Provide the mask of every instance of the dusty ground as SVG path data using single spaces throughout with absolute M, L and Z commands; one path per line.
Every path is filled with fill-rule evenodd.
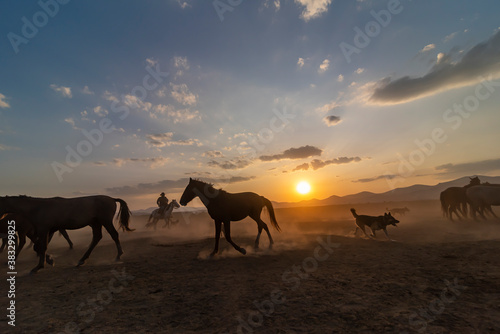
M 178 216 L 180 223 L 170 229 L 159 228 L 156 233 L 144 229 L 145 217 L 135 217 L 131 224 L 138 231 L 120 234 L 125 253 L 120 263 L 113 262 L 117 251 L 107 232 L 84 267 L 74 268 L 90 240 L 90 230 L 68 231 L 75 244 L 75 250 L 69 250 L 62 237 L 57 236 L 49 248 L 57 264 L 42 270 L 36 275 L 29 277 L 28 272 L 37 262 L 32 250 L 24 249 L 17 263 L 16 292 L 16 328 L 7 325 L 6 266 L 2 271 L 0 304 L 5 314 L 0 317 L 0 333 L 371 333 L 499 333 L 500 326 L 500 222 L 480 222 L 468 221 L 451 223 L 442 219 L 437 201 L 375 205 L 355 205 L 359 214 L 379 214 L 387 207 L 408 206 L 412 211 L 402 218 L 399 228 L 389 227 L 389 233 L 397 242 L 386 241 L 382 232 L 375 241 L 353 236 L 354 224 L 348 206 L 276 210 L 283 233 L 271 230 L 276 242 L 272 250 L 267 250 L 268 240 L 264 234 L 261 239 L 262 250 L 256 253 L 252 248 L 257 226 L 250 222 L 233 223 L 232 234 L 235 241 L 248 250 L 246 257 L 231 249 L 225 240 L 221 238 L 221 254 L 214 259 L 206 259 L 213 246 L 213 225 L 207 215 Z M 0 258 L 5 262 L 5 252 Z

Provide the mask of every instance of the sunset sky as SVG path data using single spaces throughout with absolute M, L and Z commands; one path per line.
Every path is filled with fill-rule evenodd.
M 254 191 L 274 201 L 295 201 L 368 191 L 381 192 L 415 184 L 433 184 L 475 174 L 500 175 L 500 26 L 498 1 L 324 0 L 204 0 L 90 1 L 44 0 L 40 1 L 4 1 L 0 3 L 0 187 L 0 195 L 62 196 L 69 197 L 100 193 L 125 199 L 134 210 L 154 206 L 159 193 L 164 191 L 170 199 L 179 198 L 190 176 L 208 181 L 231 192 Z M 301 180 L 312 185 L 309 194 L 300 194 L 294 189 Z

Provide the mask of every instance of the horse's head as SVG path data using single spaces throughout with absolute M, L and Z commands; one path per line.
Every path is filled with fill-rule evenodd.
M 189 183 L 186 187 L 182 195 L 180 201 L 181 206 L 185 206 L 192 200 L 197 196 L 195 190 L 197 185 L 196 184 L 197 181 L 190 178 Z
M 470 177 L 470 182 L 469 184 L 470 186 L 479 185 L 481 184 L 479 177 L 475 176 L 477 177 L 471 178 Z
M 174 207 L 175 208 L 179 208 L 180 206 L 178 202 L 177 202 L 174 198 L 171 202 Z

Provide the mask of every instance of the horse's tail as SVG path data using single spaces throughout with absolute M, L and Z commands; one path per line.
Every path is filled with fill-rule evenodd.
M 448 218 L 448 204 L 447 204 L 445 199 L 444 198 L 444 192 L 441 192 L 440 195 L 441 208 L 443 213 L 443 216 L 447 218 Z
M 120 203 L 120 209 L 118 213 L 118 218 L 120 225 L 121 226 L 123 230 L 130 231 L 134 231 L 134 229 L 130 229 L 129 226 L 129 222 L 131 215 L 131 213 L 126 202 L 123 200 L 118 198 L 114 198 L 114 200 Z
M 273 207 L 271 201 L 266 198 L 262 196 L 264 203 L 269 213 L 270 218 L 272 226 L 279 232 L 281 231 L 281 228 L 280 228 L 276 219 Z

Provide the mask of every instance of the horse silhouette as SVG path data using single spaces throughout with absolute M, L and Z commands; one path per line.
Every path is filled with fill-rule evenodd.
M 148 219 L 148 223 L 144 226 L 149 227 L 154 226 L 155 231 L 156 229 L 158 220 L 163 219 L 165 220 L 165 224 L 164 227 L 170 227 L 171 223 L 170 222 L 172 214 L 173 209 L 175 208 L 179 208 L 180 206 L 174 198 L 167 206 L 163 212 L 163 216 L 159 212 L 160 208 L 153 210 Z
M 31 240 L 31 244 L 34 244 L 35 236 L 35 228 L 33 224 L 23 215 L 15 213 L 5 213 L 0 219 L 0 234 L 5 235 L 2 239 L 2 244 L 0 248 L 0 254 L 7 244 L 7 229 L 9 221 L 15 221 L 15 230 L 17 234 L 15 242 L 16 244 L 16 251 L 15 260 L 23 248 L 25 244 L 27 236 Z M 64 229 L 58 230 L 62 236 L 66 239 L 71 249 L 73 248 L 73 244 L 67 233 Z M 49 240 L 53 237 L 54 231 L 49 236 Z
M 214 188 L 212 184 L 190 178 L 190 180 L 183 193 L 179 202 L 183 207 L 196 197 L 199 197 L 207 209 L 210 216 L 214 220 L 215 226 L 215 246 L 213 251 L 210 255 L 212 258 L 218 251 L 222 222 L 224 225 L 224 234 L 227 241 L 237 250 L 242 254 L 246 254 L 246 250 L 240 247 L 232 241 L 230 233 L 230 225 L 231 221 L 240 221 L 248 216 L 254 220 L 258 226 L 258 232 L 254 247 L 258 249 L 260 236 L 263 229 L 266 231 L 270 242 L 269 249 L 274 243 L 267 225 L 260 217 L 262 209 L 265 206 L 268 210 L 270 217 L 271 223 L 276 230 L 280 232 L 280 228 L 277 222 L 272 204 L 268 199 L 253 192 L 233 193 L 229 193 L 223 190 Z
M 78 266 L 83 265 L 102 237 L 102 227 L 104 226 L 116 244 L 118 254 L 115 260 L 119 260 L 123 252 L 119 240 L 118 233 L 113 225 L 113 219 L 116 209 L 116 201 L 121 204 L 117 217 L 122 228 L 128 231 L 133 231 L 129 227 L 130 212 L 126 202 L 121 199 L 100 195 L 74 198 L 63 198 L 59 197 L 49 198 L 35 198 L 26 196 L 0 197 L 0 215 L 11 212 L 20 214 L 28 218 L 35 228 L 34 237 L 34 248 L 39 257 L 39 264 L 32 269 L 30 273 L 35 273 L 44 266 L 46 258 L 46 252 L 51 233 L 61 229 L 79 229 L 89 225 L 92 229 L 93 235 L 92 241 L 87 251 L 79 261 Z
M 470 205 L 471 205 L 471 212 L 474 219 L 477 220 L 476 213 L 479 213 L 482 218 L 486 219 L 484 214 L 485 210 L 491 214 L 496 218 L 498 218 L 491 208 L 492 205 L 496 206 L 500 205 L 500 187 L 493 185 L 480 185 L 471 187 L 466 190 L 466 195 Z
M 460 219 L 467 218 L 468 213 L 467 206 L 468 200 L 466 194 L 467 188 L 481 184 L 479 179 L 476 175 L 476 177 L 470 179 L 469 184 L 463 187 L 451 187 L 446 189 L 440 193 L 440 199 L 443 215 L 453 221 L 453 212 Z

